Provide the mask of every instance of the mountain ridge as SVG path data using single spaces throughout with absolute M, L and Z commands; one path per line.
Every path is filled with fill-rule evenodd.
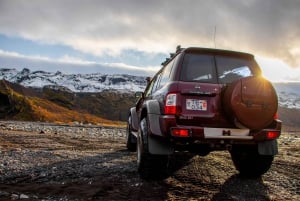
M 54 73 L 50 72 L 40 71 L 35 71 L 31 72 L 29 69 L 25 68 L 21 71 L 14 69 L 0 68 L 0 79 L 4 79 L 10 82 L 19 84 L 28 87 L 42 88 L 45 86 L 59 86 L 74 92 L 100 92 L 106 90 L 115 90 L 119 92 L 138 91 L 143 91 L 146 85 L 146 81 L 145 77 L 129 75 L 125 74 L 112 74 L 114 75 L 98 73 L 88 74 L 63 74 L 62 72 L 58 71 Z
M 22 95 L 26 100 L 32 97 L 39 98 L 41 103 L 44 100 L 67 109 L 77 111 L 77 117 L 82 113 L 94 115 L 98 117 L 113 121 L 127 122 L 128 109 L 134 105 L 136 100 L 134 92 L 139 91 L 143 91 L 146 86 L 146 77 L 133 76 L 129 75 L 108 75 L 99 73 L 91 74 L 76 74 L 66 75 L 60 72 L 52 73 L 41 71 L 36 71 L 32 72 L 26 68 L 19 72 L 14 69 L 0 69 L 0 79 L 6 80 L 6 84 L 12 91 Z M 298 118 L 300 114 L 300 83 L 272 83 L 278 94 L 279 107 L 278 110 L 280 119 L 283 120 L 284 124 L 290 126 L 300 126 L 300 122 Z M 2 100 L 2 104 L 7 105 L 0 108 L 0 114 L 3 109 L 3 114 L 8 114 L 5 110 L 8 106 L 14 105 L 9 103 L 9 93 L 0 91 L 0 97 Z M 81 122 L 86 120 L 80 119 L 75 120 Z M 98 84 L 95 88 L 93 83 L 98 83 Z
M 17 71 L 16 69 L 0 68 L 0 79 L 4 79 L 10 82 L 22 85 L 26 87 L 41 88 L 45 87 L 60 88 L 60 90 L 64 90 L 70 92 L 79 92 L 96 93 L 108 90 L 124 93 L 140 91 L 144 90 L 146 86 L 146 77 L 123 74 L 114 74 L 112 75 L 99 73 L 87 74 L 63 74 L 62 72 L 58 71 L 54 73 L 42 71 L 35 71 L 31 72 L 29 69 L 25 68 L 21 71 Z M 300 109 L 300 82 L 297 83 L 273 83 L 273 85 L 276 90 L 278 97 L 279 106 L 292 109 Z

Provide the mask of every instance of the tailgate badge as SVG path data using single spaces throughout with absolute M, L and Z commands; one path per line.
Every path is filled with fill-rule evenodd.
M 231 131 L 229 130 L 223 130 L 222 133 L 223 136 L 230 136 L 231 135 Z

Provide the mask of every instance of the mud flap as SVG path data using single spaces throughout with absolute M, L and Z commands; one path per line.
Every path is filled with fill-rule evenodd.
M 157 155 L 168 155 L 173 154 L 174 150 L 174 149 L 171 143 L 164 138 L 158 136 L 163 136 L 163 134 L 160 127 L 160 122 L 159 118 L 160 116 L 160 107 L 158 101 L 154 100 L 149 100 L 151 101 L 147 101 L 146 105 L 148 114 L 147 115 L 149 122 L 150 135 L 148 135 L 148 150 L 150 154 Z
M 151 122 L 150 126 L 150 130 L 152 134 L 160 136 L 162 136 L 162 132 L 161 131 L 159 119 L 160 115 L 156 114 L 148 114 L 149 123 L 150 122 Z
M 131 128 L 135 131 L 139 130 L 138 129 L 139 124 L 138 123 L 138 117 L 136 112 L 136 108 L 135 107 L 131 107 L 133 108 L 130 108 L 131 120 L 132 121 L 128 123 L 131 123 Z
M 174 150 L 174 149 L 171 143 L 162 139 L 156 138 L 158 137 L 149 136 L 148 139 L 148 149 L 149 153 L 156 155 L 168 155 L 173 154 Z
M 278 154 L 278 151 L 277 140 L 271 140 L 269 141 L 259 142 L 258 145 L 258 153 L 261 155 L 274 155 Z

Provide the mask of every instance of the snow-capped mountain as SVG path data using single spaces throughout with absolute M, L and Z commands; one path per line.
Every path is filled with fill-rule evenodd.
M 116 90 L 122 92 L 143 91 L 146 85 L 146 81 L 145 77 L 134 76 L 128 75 L 110 75 L 98 73 L 90 74 L 64 74 L 59 71 L 55 73 L 40 71 L 34 71 L 32 72 L 28 69 L 24 68 L 22 71 L 18 71 L 15 69 L 0 69 L 0 79 L 4 79 L 10 82 L 15 83 L 22 85 L 26 87 L 30 87 L 41 88 L 46 86 L 49 87 L 57 87 L 61 86 L 74 92 L 100 92 L 106 90 Z
M 75 92 L 100 92 L 106 90 L 116 90 L 120 92 L 128 92 L 143 91 L 146 85 L 146 81 L 145 77 L 136 76 L 128 75 L 119 75 L 115 74 L 111 75 L 98 73 L 90 74 L 64 74 L 59 71 L 55 73 L 40 71 L 35 71 L 31 72 L 30 70 L 25 68 L 21 71 L 17 71 L 16 69 L 0 69 L 0 79 L 4 79 L 10 82 L 17 83 L 22 85 L 26 87 L 30 87 L 41 88 L 45 86 L 55 88 L 59 87 L 63 87 L 65 90 L 69 90 Z M 279 105 L 283 107 L 288 108 L 300 109 L 300 82 L 296 83 L 274 83 L 273 85 L 275 88 L 278 95 Z
M 300 109 L 300 82 L 293 82 L 289 83 L 273 83 L 274 88 L 275 88 L 278 95 L 278 101 L 280 106 L 293 109 Z

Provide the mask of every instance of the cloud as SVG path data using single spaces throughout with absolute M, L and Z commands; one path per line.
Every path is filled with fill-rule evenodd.
M 0 68 L 14 68 L 18 70 L 22 70 L 24 68 L 29 68 L 33 71 L 43 70 L 49 72 L 53 72 L 60 71 L 67 74 L 80 73 L 84 74 L 97 72 L 105 74 L 126 74 L 142 76 L 151 76 L 157 71 L 159 67 L 150 66 L 146 67 L 131 66 L 121 63 L 99 63 L 82 60 L 78 58 L 71 57 L 67 55 L 59 59 L 53 59 L 45 57 L 35 56 L 28 56 L 22 55 L 18 53 L 12 52 L 7 52 L 0 49 L 0 61 L 1 65 Z
M 259 57 L 255 57 L 261 68 L 264 76 L 274 82 L 299 82 L 300 80 L 300 68 L 290 68 L 286 63 L 282 61 L 277 59 L 272 59 Z
M 286 62 L 293 67 L 300 67 L 300 55 L 298 47 L 300 47 L 300 28 L 299 24 L 300 14 L 300 0 L 243 0 L 239 1 L 233 0 L 221 0 L 207 1 L 189 0 L 185 1 L 177 0 L 155 0 L 151 1 L 131 0 L 117 0 L 113 1 L 99 0 L 45 0 L 18 1 L 2 0 L 0 4 L 0 33 L 8 35 L 20 36 L 41 43 L 60 44 L 68 45 L 77 50 L 98 56 L 103 54 L 118 55 L 125 49 L 132 49 L 140 51 L 166 53 L 173 51 L 178 44 L 185 46 L 196 46 L 213 47 L 251 52 L 266 57 L 277 58 Z

